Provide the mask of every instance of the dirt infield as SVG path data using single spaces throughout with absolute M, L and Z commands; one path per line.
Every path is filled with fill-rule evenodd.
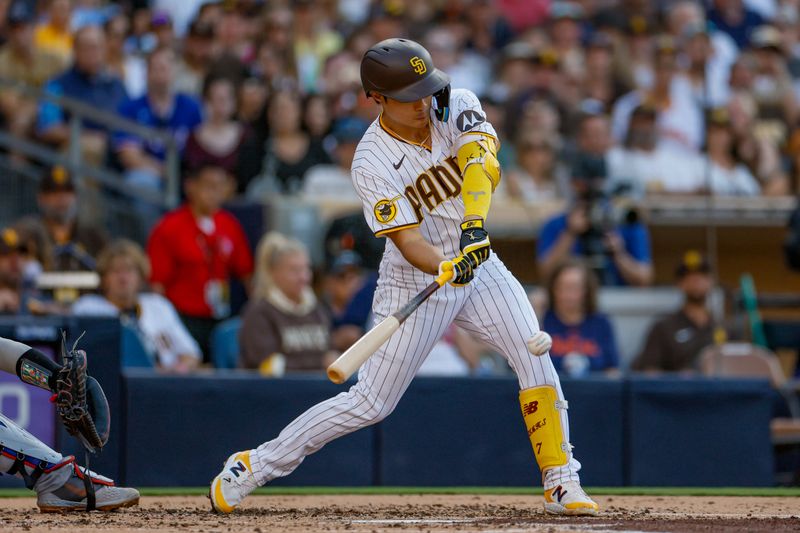
M 711 497 L 601 496 L 597 499 L 604 512 L 597 518 L 566 518 L 544 515 L 540 496 L 471 495 L 332 495 L 328 496 L 253 496 L 235 515 L 223 516 L 210 513 L 207 499 L 203 497 L 144 497 L 139 507 L 106 514 L 77 513 L 66 515 L 41 514 L 35 510 L 33 498 L 0 499 L 0 531 L 93 533 L 108 532 L 186 532 L 209 533 L 245 532 L 264 533 L 274 531 L 300 532 L 315 531 L 381 532 L 412 531 L 479 531 L 526 532 L 675 531 L 775 532 L 800 530 L 800 498 L 780 497 Z

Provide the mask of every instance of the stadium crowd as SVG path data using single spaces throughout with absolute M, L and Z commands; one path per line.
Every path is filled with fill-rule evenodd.
M 375 284 L 373 243 L 356 221 L 339 233 L 325 272 L 314 284 L 308 250 L 292 237 L 269 232 L 253 250 L 239 222 L 222 207 L 236 197 L 256 201 L 288 195 L 306 198 L 354 197 L 349 172 L 356 144 L 379 110 L 362 91 L 358 65 L 367 47 L 388 37 L 405 36 L 426 45 L 437 67 L 451 75 L 453 85 L 474 91 L 499 135 L 504 178 L 496 195 L 509 201 L 565 200 L 568 209 L 543 223 L 536 256 L 540 274 L 547 280 L 550 308 L 542 318 L 545 329 L 552 332 L 558 369 L 573 374 L 616 369 L 619 357 L 608 319 L 597 311 L 596 284 L 647 286 L 653 281 L 651 238 L 633 210 L 620 220 L 597 222 L 596 208 L 622 197 L 632 203 L 653 195 L 791 195 L 800 187 L 800 8 L 796 0 L 586 0 L 570 2 L 545 0 L 138 0 L 111 2 L 92 0 L 7 0 L 0 2 L 0 78 L 14 80 L 171 133 L 180 148 L 182 206 L 166 214 L 141 200 L 134 206 L 150 227 L 146 246 L 119 239 L 77 217 L 76 178 L 59 166 L 46 170 L 38 195 L 39 212 L 3 231 L 0 249 L 0 313 L 67 312 L 121 316 L 134 325 L 157 366 L 187 371 L 211 360 L 213 330 L 231 316 L 229 279 L 236 278 L 248 289 L 249 301 L 242 311 L 239 366 L 279 376 L 285 371 L 319 370 L 365 331 Z M 162 142 L 84 121 L 79 147 L 86 161 L 115 168 L 130 185 L 162 193 L 166 190 L 166 148 Z M 0 89 L 0 126 L 15 135 L 67 150 L 69 114 L 51 101 L 38 101 L 16 87 Z M 679 286 L 687 296 L 686 306 L 667 324 L 658 324 L 646 345 L 678 328 L 709 342 L 716 327 L 705 310 L 707 263 L 691 253 L 679 266 Z M 41 271 L 88 269 L 100 273 L 99 294 L 81 296 L 69 309 L 30 296 L 31 280 Z M 457 329 L 438 345 L 430 372 L 481 372 L 480 345 Z M 693 366 L 693 356 L 707 343 L 698 341 L 699 347 L 681 361 L 659 362 L 658 354 L 645 352 L 635 365 L 643 369 L 682 370 Z M 583 354 L 576 364 L 565 356 Z

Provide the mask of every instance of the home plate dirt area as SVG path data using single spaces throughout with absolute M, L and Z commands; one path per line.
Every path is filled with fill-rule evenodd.
M 800 497 L 694 496 L 596 496 L 603 511 L 601 516 L 590 518 L 557 517 L 544 514 L 541 496 L 521 495 L 258 495 L 248 498 L 241 509 L 229 516 L 210 513 L 208 498 L 201 496 L 145 496 L 139 506 L 110 513 L 41 514 L 35 507 L 35 498 L 0 498 L 0 531 L 93 533 L 110 532 L 183 532 L 222 533 L 287 531 L 292 532 L 321 531 L 375 532 L 418 531 L 543 532 L 547 533 L 621 531 L 672 532 L 718 531 L 723 532 L 765 532 L 800 531 Z

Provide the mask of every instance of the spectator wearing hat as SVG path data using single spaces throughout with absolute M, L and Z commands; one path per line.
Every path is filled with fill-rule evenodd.
M 107 46 L 103 29 L 93 26 L 87 26 L 77 31 L 74 38 L 74 61 L 71 67 L 45 85 L 45 90 L 55 95 L 72 98 L 87 104 L 100 111 L 114 113 L 120 104 L 127 99 L 126 90 L 121 80 L 108 71 L 106 59 Z M 41 102 L 36 129 L 38 136 L 44 141 L 62 148 L 66 146 L 69 140 L 69 113 L 54 103 L 46 100 Z M 82 120 L 83 131 L 80 143 L 85 160 L 99 165 L 105 160 L 107 144 L 107 132 L 104 126 L 91 120 Z
M 24 261 L 23 256 L 26 250 L 18 232 L 10 228 L 0 230 L 0 315 L 9 314 L 18 314 L 22 308 L 22 284 L 24 269 Z
M 354 200 L 358 198 L 352 185 L 350 170 L 357 145 L 370 124 L 358 118 L 348 117 L 339 120 L 335 123 L 332 134 L 336 142 L 334 150 L 334 163 L 317 165 L 310 168 L 305 176 L 302 193 L 308 199 L 332 198 L 341 199 L 349 198 Z
M 755 61 L 755 69 L 752 87 L 752 94 L 758 107 L 759 128 L 770 128 L 775 144 L 782 145 L 787 137 L 787 127 L 795 124 L 799 110 L 791 76 L 788 69 L 781 32 L 776 27 L 764 25 L 754 29 L 750 41 L 752 51 Z
M 139 245 L 124 238 L 113 242 L 100 253 L 97 262 L 97 271 L 100 276 L 100 294 L 83 295 L 71 307 L 72 314 L 80 316 L 106 316 L 117 317 L 136 332 L 154 363 L 158 368 L 180 371 L 187 371 L 197 367 L 203 358 L 198 345 L 186 329 L 172 304 L 160 294 L 142 291 L 149 276 L 150 266 L 146 255 Z
M 689 251 L 684 254 L 676 270 L 676 284 L 684 296 L 683 306 L 676 312 L 657 321 L 651 328 L 647 336 L 644 349 L 632 363 L 631 369 L 638 371 L 683 372 L 695 370 L 698 356 L 702 349 L 716 342 L 724 342 L 727 334 L 715 321 L 707 305 L 707 300 L 714 286 L 710 264 L 698 251 Z
M 203 97 L 206 120 L 193 130 L 186 143 L 183 155 L 183 166 L 189 173 L 204 165 L 213 165 L 225 169 L 239 193 L 244 193 L 247 184 L 241 171 L 241 157 L 243 146 L 249 139 L 248 130 L 234 118 L 237 107 L 235 87 L 228 78 L 208 78 L 204 84 Z
M 44 19 L 35 29 L 34 39 L 36 47 L 60 55 L 66 62 L 71 58 L 73 51 L 73 38 L 71 26 L 72 8 L 72 0 L 50 0 L 46 6 Z
M 697 153 L 701 147 L 703 135 L 702 113 L 694 99 L 689 85 L 675 77 L 677 70 L 677 51 L 674 40 L 667 36 L 662 36 L 657 39 L 654 60 L 654 79 L 651 88 L 636 90 L 620 98 L 614 106 L 612 113 L 612 132 L 617 142 L 625 142 L 631 115 L 634 109 L 643 104 L 654 107 L 658 112 L 659 144 L 684 152 Z
M 45 271 L 77 271 L 94 270 L 97 254 L 104 248 L 108 241 L 108 236 L 102 227 L 93 223 L 84 221 L 78 218 L 79 206 L 75 182 L 73 178 L 63 166 L 55 166 L 48 170 L 41 179 L 37 199 L 39 214 L 23 218 L 15 225 L 32 239 L 36 246 L 35 254 Z
M 17 81 L 39 89 L 51 78 L 66 68 L 68 61 L 61 56 L 34 46 L 33 31 L 35 16 L 31 2 L 16 0 L 9 7 L 6 17 L 8 41 L 0 50 L 0 77 Z M 26 95 L 23 91 L 3 87 L 0 91 L 0 111 L 5 126 L 13 134 L 23 138 L 29 135 L 36 117 L 37 105 L 36 99 Z
M 198 168 L 185 178 L 184 187 L 187 201 L 182 206 L 168 213 L 157 223 L 148 240 L 147 251 L 152 267 L 150 282 L 154 291 L 165 295 L 175 306 L 188 330 L 199 344 L 203 353 L 208 357 L 210 332 L 218 322 L 230 316 L 230 278 L 235 277 L 248 284 L 253 268 L 253 259 L 243 230 L 239 222 L 229 213 L 221 208 L 230 191 L 231 183 L 227 172 L 220 167 L 207 164 Z

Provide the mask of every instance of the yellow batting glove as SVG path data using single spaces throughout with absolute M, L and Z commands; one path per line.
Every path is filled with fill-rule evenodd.
M 469 258 L 462 255 L 451 260 L 443 261 L 439 264 L 439 276 L 445 272 L 454 272 L 449 282 L 453 287 L 461 287 L 470 283 L 474 277 L 474 266 Z

